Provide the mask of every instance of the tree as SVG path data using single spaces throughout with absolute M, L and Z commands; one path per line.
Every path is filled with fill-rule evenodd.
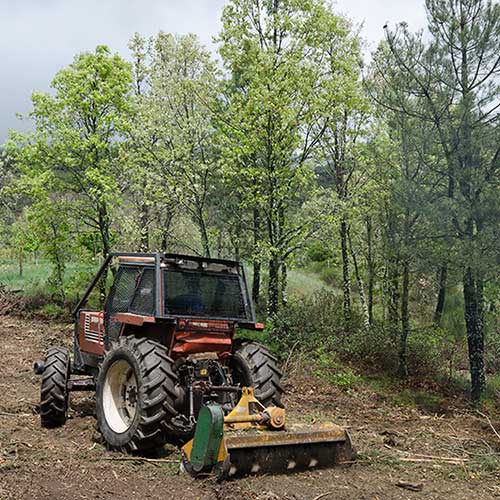
M 434 126 L 447 167 L 440 173 L 447 179 L 446 199 L 441 207 L 454 231 L 451 254 L 456 256 L 452 264 L 463 271 L 464 316 L 467 332 L 471 378 L 471 396 L 474 401 L 479 401 L 485 380 L 484 367 L 484 283 L 495 262 L 491 258 L 492 236 L 498 229 L 497 205 L 492 194 L 498 188 L 499 154 L 499 88 L 495 80 L 500 72 L 500 59 L 498 52 L 500 37 L 500 5 L 487 0 L 427 0 L 426 5 L 431 39 L 429 43 L 424 42 L 421 35 L 411 35 L 403 24 L 394 31 L 387 31 L 387 42 L 391 52 L 391 62 L 408 76 L 403 90 L 420 101 L 423 111 L 417 118 Z M 400 108 L 400 113 L 411 114 L 408 109 Z
M 170 193 L 169 198 L 182 207 L 198 228 L 202 252 L 206 256 L 210 256 L 209 209 L 212 198 L 216 196 L 215 187 L 218 170 L 218 157 L 212 111 L 218 90 L 217 71 L 208 51 L 203 47 L 195 35 L 176 36 L 161 32 L 154 41 L 149 79 L 149 88 L 141 106 L 139 127 L 143 128 L 141 147 L 148 165 L 153 167 L 158 182 L 163 183 L 164 192 Z
M 323 117 L 342 97 L 343 89 L 328 66 L 343 76 L 349 73 L 353 58 L 345 49 L 349 28 L 345 21 L 331 13 L 321 0 L 307 1 L 271 0 L 232 0 L 223 12 L 223 28 L 219 37 L 221 56 L 231 76 L 230 93 L 226 94 L 224 123 L 227 142 L 226 150 L 230 152 L 228 166 L 233 181 L 243 196 L 242 201 L 254 214 L 254 236 L 263 240 L 254 244 L 254 252 L 263 248 L 268 261 L 269 278 L 268 287 L 268 311 L 271 315 L 277 311 L 283 299 L 286 286 L 287 264 L 292 254 L 300 247 L 311 233 L 308 221 L 290 217 L 292 211 L 303 203 L 306 193 L 311 194 L 313 176 L 310 161 L 312 153 L 325 129 Z
M 71 65 L 57 73 L 52 83 L 53 94 L 34 93 L 32 97 L 33 109 L 29 116 L 34 122 L 35 131 L 26 135 L 15 133 L 10 137 L 9 146 L 17 165 L 24 177 L 24 183 L 27 187 L 32 181 L 41 189 L 46 186 L 46 199 L 50 199 L 61 218 L 69 220 L 81 220 L 89 230 L 98 232 L 101 253 L 104 257 L 110 252 L 112 243 L 112 211 L 120 197 L 120 166 L 118 160 L 118 144 L 127 127 L 127 116 L 129 112 L 132 77 L 130 65 L 117 55 L 112 55 L 106 46 L 98 46 L 94 53 L 84 53 L 77 55 Z

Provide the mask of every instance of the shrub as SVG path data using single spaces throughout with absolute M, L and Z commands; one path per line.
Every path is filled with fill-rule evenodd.
M 307 297 L 291 299 L 285 308 L 272 317 L 268 323 L 271 336 L 271 344 L 276 353 L 282 358 L 286 357 L 292 349 L 296 349 L 307 352 L 313 352 L 320 346 L 327 350 L 337 350 L 338 344 L 344 342 L 349 329 L 342 317 L 342 301 L 334 292 L 326 290 L 320 290 Z
M 393 326 L 381 323 L 372 325 L 369 331 L 365 330 L 360 313 L 354 308 L 351 320 L 347 324 L 343 317 L 343 298 L 330 290 L 320 290 L 307 297 L 291 300 L 286 307 L 273 317 L 268 324 L 268 330 L 271 347 L 281 359 L 287 359 L 290 353 L 299 351 L 312 354 L 320 371 L 325 368 L 322 364 L 320 352 L 327 356 L 330 367 L 327 374 L 332 384 L 350 386 L 354 377 L 339 367 L 332 366 L 332 359 L 352 363 L 369 371 L 382 372 L 394 374 L 398 370 L 399 331 Z M 435 380 L 437 374 L 451 376 L 455 365 L 459 362 L 462 351 L 459 345 L 453 342 L 453 335 L 434 327 L 413 329 L 408 339 L 407 350 L 407 362 L 410 376 L 414 378 Z

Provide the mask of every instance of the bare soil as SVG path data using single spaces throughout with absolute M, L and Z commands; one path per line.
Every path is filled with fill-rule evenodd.
M 367 385 L 350 392 L 341 391 L 310 375 L 306 368 L 295 365 L 287 381 L 288 391 L 285 402 L 290 420 L 307 421 L 329 420 L 348 427 L 359 454 L 357 462 L 348 467 L 286 475 L 261 475 L 216 484 L 212 478 L 194 479 L 179 472 L 178 453 L 175 448 L 167 448 L 161 462 L 134 460 L 120 454 L 107 452 L 101 444 L 95 426 L 93 396 L 89 393 L 72 395 L 70 419 L 64 427 L 53 430 L 41 429 L 36 411 L 39 395 L 39 378 L 32 373 L 32 361 L 42 358 L 48 345 L 71 345 L 72 326 L 6 316 L 0 318 L 0 500 L 45 499 L 75 500 L 84 499 L 239 499 L 269 500 L 280 499 L 471 499 L 478 500 L 500 498 L 500 441 L 487 420 L 468 408 L 462 400 L 451 400 L 436 414 L 422 408 L 397 407 L 390 394 L 377 393 Z M 494 420 L 493 427 L 500 428 Z

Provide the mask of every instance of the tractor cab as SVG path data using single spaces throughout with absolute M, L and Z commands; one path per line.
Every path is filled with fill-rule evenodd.
M 239 326 L 249 329 L 262 330 L 264 326 L 256 322 L 244 267 L 239 262 L 173 254 L 112 254 L 105 262 L 74 312 L 77 319 L 76 344 L 79 354 L 75 359 L 75 366 L 97 366 L 99 359 L 110 345 L 124 335 L 145 335 L 167 346 L 172 357 L 202 352 L 214 352 L 223 355 L 230 352 L 235 328 Z M 99 280 L 109 280 L 112 279 L 107 296 L 100 311 L 84 309 L 86 302 L 93 290 L 98 288 Z

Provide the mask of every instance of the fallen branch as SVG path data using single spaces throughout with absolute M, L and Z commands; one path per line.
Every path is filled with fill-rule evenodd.
M 395 486 L 411 491 L 418 492 L 423 490 L 423 483 L 413 483 L 402 481 L 398 481 Z
M 417 463 L 421 462 L 426 463 L 439 461 L 447 463 L 453 465 L 463 465 L 464 462 L 468 461 L 468 459 L 444 458 L 446 457 L 430 459 L 432 458 L 403 457 L 402 457 L 397 459 L 403 462 L 413 462 Z
M 179 461 L 180 460 L 166 459 L 158 459 L 142 457 L 133 457 L 127 456 L 129 457 L 100 457 L 99 460 L 118 461 L 138 461 L 156 463 L 178 463 Z
M 4 412 L 0 412 L 0 416 L 13 417 L 32 417 L 33 415 L 25 413 L 14 413 Z
M 477 413 L 484 418 L 485 418 L 490 427 L 498 439 L 500 440 L 500 435 L 495 428 L 492 423 L 490 418 L 485 414 L 481 412 L 478 410 L 476 410 Z
M 407 452 L 400 450 L 395 450 L 401 453 L 406 453 L 404 454 L 409 455 L 412 457 L 427 459 L 432 460 L 453 461 L 467 461 L 468 459 L 469 458 L 460 457 L 456 457 L 438 456 L 422 454 L 416 453 L 412 455 L 408 452 Z
M 320 499 L 332 494 L 333 492 L 330 491 L 330 492 L 323 493 L 315 497 L 313 500 L 320 500 Z

